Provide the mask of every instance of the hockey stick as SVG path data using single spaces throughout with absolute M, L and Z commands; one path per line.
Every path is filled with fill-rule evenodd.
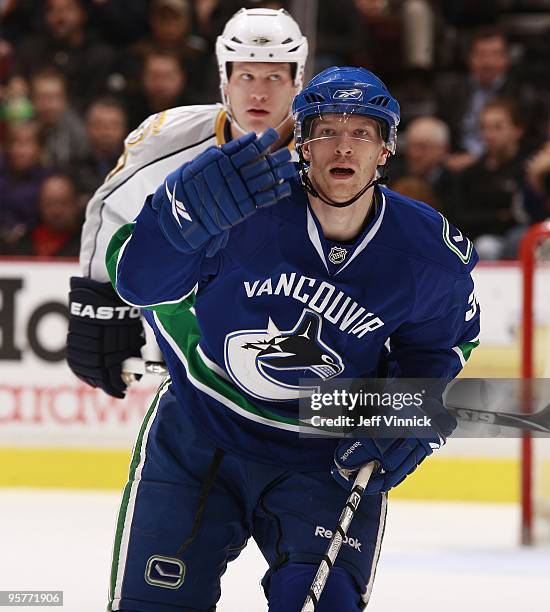
M 354 482 L 351 493 L 343 509 L 333 535 L 331 539 L 326 552 L 320 564 L 301 610 L 301 612 L 314 612 L 340 549 L 345 539 L 350 524 L 356 513 L 364 491 L 367 485 L 372 473 L 376 466 L 376 462 L 370 462 L 359 470 L 358 474 Z
M 527 414 L 492 411 L 455 405 L 446 402 L 445 408 L 451 412 L 458 420 L 500 426 L 523 429 L 550 434 L 550 404 L 536 413 Z M 128 384 L 127 379 L 131 382 L 136 380 L 135 375 L 148 373 L 162 375 L 169 375 L 167 367 L 163 362 L 147 361 L 137 358 L 129 358 L 123 364 L 123 379 Z
M 455 416 L 458 420 L 484 424 L 516 428 L 534 431 L 550 434 L 550 404 L 536 413 L 526 414 L 498 412 L 454 406 L 445 403 L 445 408 Z
M 373 461 L 362 467 L 356 477 L 350 494 L 342 511 L 333 535 L 317 571 L 302 608 L 301 612 L 314 612 L 340 549 L 346 537 L 348 530 L 360 503 L 362 495 L 377 464 Z M 129 382 L 135 379 L 135 375 L 142 375 L 146 373 L 168 375 L 168 369 L 163 362 L 144 361 L 138 358 L 130 358 L 123 363 L 123 374 L 127 375 Z
M 150 361 L 139 358 L 127 358 L 122 364 L 122 379 L 127 386 L 128 386 L 137 381 L 137 375 L 152 374 L 163 376 L 168 376 L 169 374 L 168 368 L 164 362 L 156 361 Z

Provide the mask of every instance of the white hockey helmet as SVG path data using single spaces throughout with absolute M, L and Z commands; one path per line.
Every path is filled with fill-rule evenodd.
M 228 21 L 221 35 L 216 40 L 216 52 L 220 76 L 221 93 L 225 104 L 224 87 L 228 81 L 227 62 L 270 62 L 292 63 L 296 65 L 294 83 L 298 88 L 302 86 L 304 69 L 308 51 L 307 39 L 303 36 L 297 23 L 285 9 L 246 9 L 242 8 Z

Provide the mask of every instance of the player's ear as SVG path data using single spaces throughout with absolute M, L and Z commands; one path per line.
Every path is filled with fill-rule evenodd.
M 383 147 L 378 156 L 377 164 L 378 166 L 385 165 L 387 161 L 390 154 L 390 152 L 387 148 Z
M 302 146 L 302 154 L 304 158 L 307 162 L 311 161 L 311 154 L 310 150 L 309 143 L 304 143 Z

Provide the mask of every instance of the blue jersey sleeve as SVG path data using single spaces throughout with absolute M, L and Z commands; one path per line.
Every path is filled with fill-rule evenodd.
M 170 314 L 192 305 L 198 286 L 214 273 L 218 264 L 218 257 L 206 258 L 204 248 L 192 254 L 183 254 L 175 249 L 165 238 L 158 223 L 158 212 L 152 208 L 150 196 L 135 221 L 120 228 L 112 238 L 106 255 L 107 267 L 112 284 L 122 299 L 128 303 L 145 309 L 160 310 Z
M 437 289 L 437 282 L 433 283 L 430 297 L 420 295 L 421 305 L 416 304 L 410 320 L 399 327 L 390 339 L 390 352 L 388 356 L 388 373 L 391 378 L 431 378 L 449 381 L 455 377 L 464 366 L 472 351 L 479 344 L 479 307 L 475 297 L 473 281 L 469 274 L 458 278 L 453 283 L 447 283 L 448 289 L 443 295 Z

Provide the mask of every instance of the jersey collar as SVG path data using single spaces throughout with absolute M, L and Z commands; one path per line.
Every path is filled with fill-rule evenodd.
M 380 229 L 385 214 L 386 204 L 386 199 L 383 192 L 379 191 L 381 203 L 379 209 L 372 220 L 354 242 L 354 244 L 350 249 L 352 252 L 349 258 L 343 263 L 335 267 L 328 258 L 328 245 L 319 223 L 311 209 L 308 200 L 307 209 L 307 228 L 308 236 L 316 251 L 323 263 L 327 271 L 331 276 L 335 276 L 342 272 L 368 245 L 373 239 Z

